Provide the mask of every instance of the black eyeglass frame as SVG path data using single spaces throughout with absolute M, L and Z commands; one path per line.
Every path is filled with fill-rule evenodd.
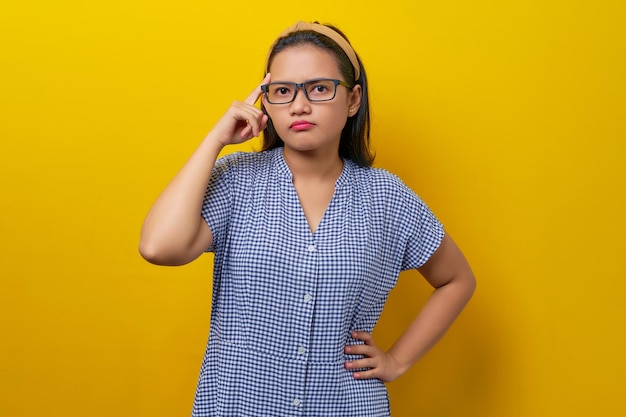
M 291 82 L 274 82 L 261 85 L 261 89 L 268 103 L 276 105 L 292 103 L 296 98 L 299 87 L 304 93 L 304 94 L 308 101 L 314 103 L 332 101 L 336 96 L 337 86 L 341 85 L 349 89 L 354 87 L 342 80 L 326 78 L 316 78 L 299 83 Z M 332 81 L 334 85 L 334 90 L 333 95 L 331 98 L 319 100 L 320 99 L 311 99 L 308 95 L 305 87 L 304 89 L 305 84 L 313 83 L 320 81 Z M 268 88 L 273 85 L 289 85 L 294 87 L 294 93 L 290 101 L 277 103 L 270 101 L 268 93 Z

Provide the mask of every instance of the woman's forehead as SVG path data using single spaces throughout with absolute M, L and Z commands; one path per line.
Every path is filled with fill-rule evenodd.
M 271 74 L 271 81 L 294 81 L 299 82 L 314 78 L 342 78 L 339 69 L 337 61 L 332 52 L 313 45 L 303 45 L 301 46 L 290 46 L 277 53 L 272 60 L 269 70 Z

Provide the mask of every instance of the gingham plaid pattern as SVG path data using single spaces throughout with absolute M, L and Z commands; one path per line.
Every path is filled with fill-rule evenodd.
M 193 416 L 228 416 L 275 417 L 298 416 L 389 416 L 389 405 L 385 385 L 379 380 L 356 380 L 343 366 L 352 357 L 343 353 L 344 345 L 357 343 L 349 336 L 352 330 L 372 331 L 401 270 L 420 267 L 439 246 L 444 234 L 443 227 L 418 196 L 393 175 L 381 169 L 363 168 L 346 159 L 331 202 L 315 234 L 311 233 L 292 183 L 291 173 L 282 156 L 282 147 L 267 152 L 231 154 L 217 161 L 201 211 L 214 236 L 214 285 L 210 335 L 194 402 Z

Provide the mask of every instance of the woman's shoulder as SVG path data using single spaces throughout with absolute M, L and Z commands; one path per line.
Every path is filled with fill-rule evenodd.
M 364 182 L 374 189 L 400 190 L 404 190 L 408 188 L 402 180 L 395 174 L 385 168 L 375 167 L 360 167 L 352 162 L 353 166 L 352 171 L 359 182 Z
M 221 157 L 216 161 L 216 168 L 224 170 L 243 172 L 253 172 L 270 168 L 274 165 L 277 152 L 277 148 L 272 150 L 257 152 L 249 152 L 239 151 L 228 154 Z
M 227 163 L 232 165 L 237 164 L 244 164 L 242 165 L 251 164 L 253 165 L 265 162 L 269 162 L 274 159 L 276 152 L 280 149 L 276 148 L 271 150 L 263 151 L 236 151 L 222 156 L 218 159 L 218 163 Z

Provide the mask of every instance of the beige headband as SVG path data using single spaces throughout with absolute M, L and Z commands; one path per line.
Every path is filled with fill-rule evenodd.
M 346 54 L 353 66 L 355 73 L 355 80 L 358 80 L 360 76 L 360 66 L 355 52 L 348 41 L 336 31 L 326 26 L 315 23 L 310 23 L 299 21 L 297 23 L 284 30 L 274 42 L 270 48 L 266 62 L 266 68 L 268 71 L 269 58 L 272 51 L 280 39 L 292 33 L 308 30 L 316 32 L 326 36 L 335 42 Z

